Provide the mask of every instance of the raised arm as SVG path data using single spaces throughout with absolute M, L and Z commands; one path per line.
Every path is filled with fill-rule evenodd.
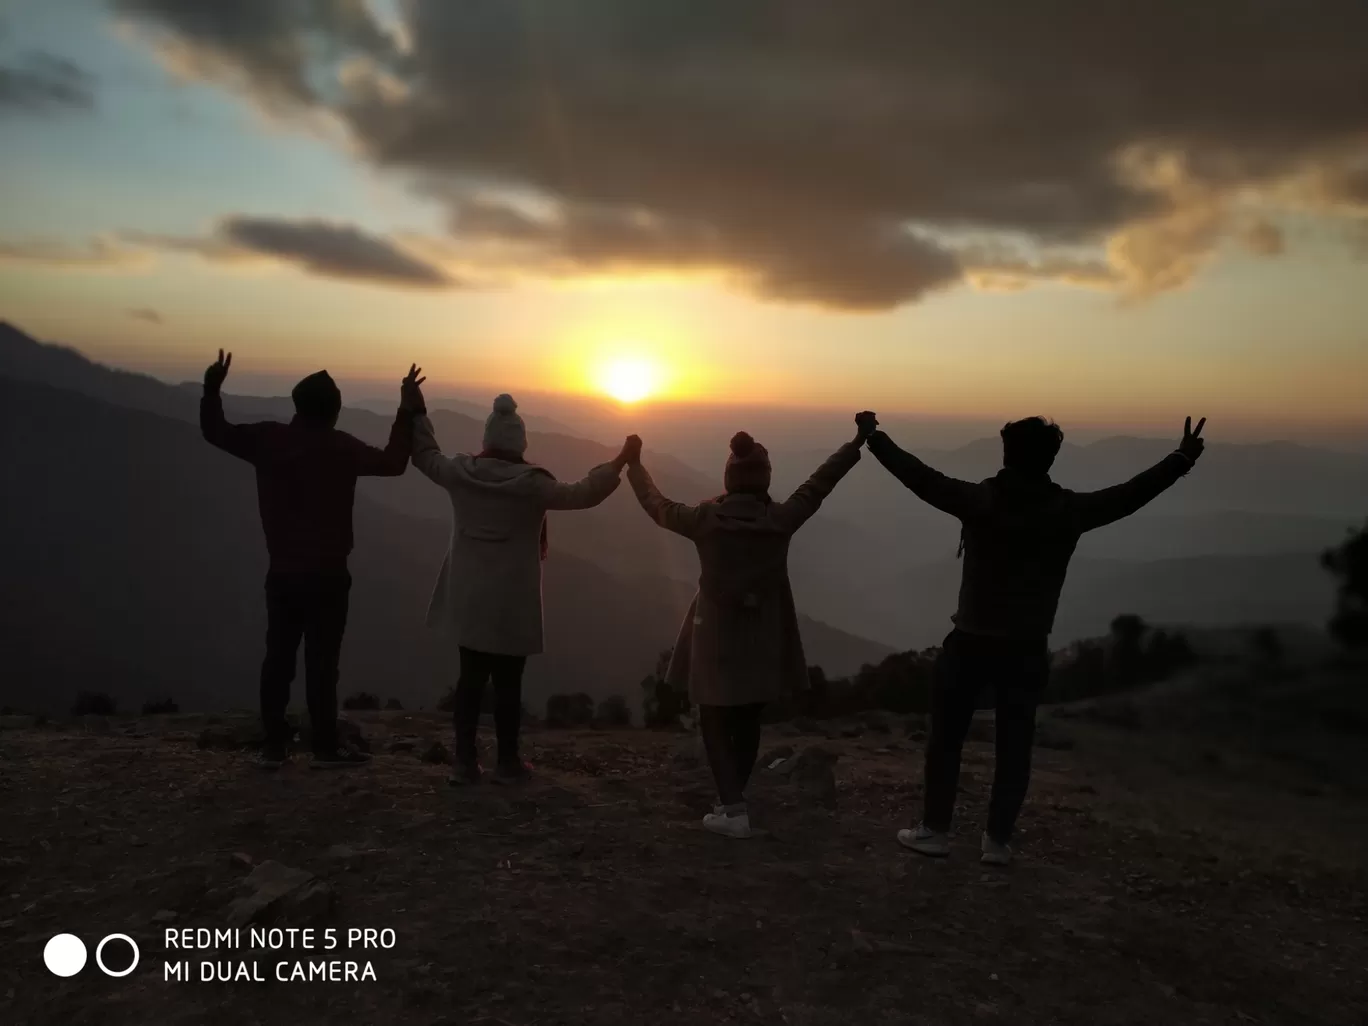
M 982 512 L 987 507 L 989 495 L 985 486 L 951 478 L 935 470 L 899 447 L 881 430 L 873 430 L 868 439 L 868 449 L 888 471 L 921 499 L 936 508 L 962 520 Z M 872 420 L 874 415 L 868 412 L 857 415 L 857 423 L 862 420 L 871 427 L 878 422 Z
M 664 497 L 640 461 L 641 439 L 634 435 L 629 437 L 623 453 L 628 457 L 628 480 L 642 509 L 659 526 L 688 538 L 695 538 L 700 520 L 700 507 L 687 505 Z
M 238 458 L 255 463 L 259 453 L 260 437 L 259 425 L 236 425 L 228 423 L 224 415 L 221 394 L 221 387 L 231 365 L 232 355 L 220 349 L 218 360 L 207 369 L 204 378 L 204 391 L 201 399 L 199 415 L 202 434 L 206 441 Z
M 775 507 L 774 512 L 787 531 L 794 532 L 816 513 L 824 500 L 842 479 L 861 460 L 860 448 L 865 439 L 863 433 L 854 440 L 843 445 L 819 467 L 807 481 L 803 484 L 786 500 Z
M 412 423 L 413 434 L 412 439 L 411 461 L 417 469 L 435 483 L 448 489 L 454 481 L 453 461 L 443 454 L 436 439 L 432 423 L 425 412 L 414 415 Z
M 1206 421 L 1203 417 L 1194 432 L 1190 416 L 1186 421 L 1183 439 L 1177 449 L 1158 463 L 1126 482 L 1094 492 L 1075 494 L 1072 499 L 1080 531 L 1093 530 L 1129 516 L 1147 504 L 1189 472 L 1204 450 L 1204 441 L 1199 435 Z
M 421 369 L 412 364 L 410 370 L 401 383 L 401 401 L 385 448 L 380 449 L 349 436 L 355 472 L 358 476 L 401 476 L 406 470 L 413 448 L 416 417 L 426 414 L 425 404 L 419 387 L 425 379 L 420 377 Z

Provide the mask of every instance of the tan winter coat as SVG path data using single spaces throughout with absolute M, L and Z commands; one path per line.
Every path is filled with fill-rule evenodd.
M 459 645 L 483 652 L 526 656 L 543 652 L 541 533 L 547 510 L 589 509 L 605 500 L 619 485 L 619 472 L 610 464 L 599 465 L 578 483 L 561 483 L 545 468 L 462 454 L 445 458 L 437 444 L 429 418 L 422 416 L 415 418 L 412 462 L 420 471 L 449 492 L 454 513 L 451 543 L 437 580 L 427 616 L 428 625 L 449 628 Z
M 785 502 L 768 502 L 747 494 L 730 494 L 692 506 L 664 499 L 643 466 L 630 466 L 627 476 L 643 508 L 656 523 L 693 541 L 700 556 L 700 586 L 680 629 L 666 677 L 673 688 L 687 688 L 691 701 L 699 704 L 729 706 L 771 701 L 807 686 L 807 670 L 787 565 L 790 539 L 860 458 L 859 446 L 850 442 L 835 453 Z

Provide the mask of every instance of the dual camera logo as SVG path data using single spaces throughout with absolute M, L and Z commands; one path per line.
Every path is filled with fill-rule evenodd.
M 95 961 L 100 970 L 110 977 L 125 977 L 134 971 L 140 959 L 140 951 L 135 941 L 124 933 L 113 933 L 102 938 L 95 949 Z M 52 936 L 45 945 L 43 954 L 44 962 L 49 971 L 58 977 L 72 977 L 79 973 L 86 965 L 88 954 L 85 943 L 74 934 L 64 933 Z M 127 967 L 120 970 L 110 969 L 105 963 L 103 958 L 105 947 L 113 941 L 123 941 L 130 947 L 132 956 Z

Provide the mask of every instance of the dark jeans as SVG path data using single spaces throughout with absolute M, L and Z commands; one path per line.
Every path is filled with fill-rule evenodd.
M 955 630 L 945 639 L 935 675 L 932 698 L 932 724 L 926 751 L 923 823 L 932 830 L 949 830 L 957 792 L 962 749 L 979 697 L 986 685 L 993 688 L 996 700 L 995 770 L 987 824 L 988 836 L 1003 844 L 1010 838 L 1028 788 L 1037 704 L 1049 676 L 1049 655 L 1047 638 L 1025 641 L 971 635 Z
M 330 573 L 293 574 L 271 573 L 266 578 L 267 618 L 266 655 L 262 666 L 260 690 L 261 711 L 267 744 L 287 744 L 293 732 L 285 716 L 296 671 L 297 653 L 302 639 L 305 646 L 306 701 L 312 729 L 312 747 L 315 752 L 329 753 L 336 748 L 336 714 L 340 653 L 348 612 L 351 577 L 346 570 Z
M 494 715 L 498 748 L 498 765 L 508 767 L 519 766 L 519 735 L 522 715 L 521 684 L 527 657 L 482 652 L 461 646 L 460 651 L 460 674 L 457 683 L 453 718 L 456 738 L 456 760 L 464 766 L 473 766 L 479 762 L 476 739 L 485 685 L 492 677 L 494 689 Z
M 734 706 L 699 705 L 700 728 L 709 763 L 717 786 L 720 803 L 726 807 L 744 802 L 744 791 L 757 760 L 761 731 L 761 719 L 764 703 Z

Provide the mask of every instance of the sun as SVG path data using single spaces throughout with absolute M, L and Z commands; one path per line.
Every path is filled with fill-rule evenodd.
M 637 402 L 649 396 L 656 390 L 658 375 L 656 366 L 648 360 L 633 358 L 621 358 L 605 363 L 600 374 L 600 384 L 604 392 L 620 402 L 629 404 Z

